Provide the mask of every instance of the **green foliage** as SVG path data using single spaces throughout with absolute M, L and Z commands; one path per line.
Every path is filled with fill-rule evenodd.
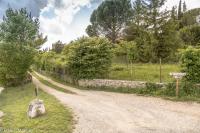
M 186 75 L 187 80 L 192 81 L 190 82 L 200 83 L 200 49 L 197 49 L 195 48 L 190 47 L 180 53 L 182 54 L 181 62 L 182 64 L 182 70 L 187 73 L 187 77 Z
M 136 61 L 137 57 L 137 53 L 136 44 L 134 42 L 130 42 L 122 41 L 114 48 L 114 52 L 115 56 L 124 56 L 129 63 L 132 62 Z
M 180 35 L 185 44 L 185 45 L 200 46 L 200 26 L 198 25 L 192 25 L 194 26 L 190 26 L 184 27 L 184 28 L 180 30 Z
M 130 20 L 132 11 L 131 5 L 131 1 L 129 0 L 105 0 L 107 1 L 103 1 L 99 7 L 95 10 L 93 12 L 90 19 L 91 25 L 88 26 L 86 30 L 88 34 L 89 35 L 91 36 L 102 35 L 108 38 L 109 39 L 114 43 L 115 43 L 118 37 L 119 37 L 122 30 L 129 20 Z
M 26 46 L 20 46 L 19 48 L 18 44 L 12 43 L 0 43 L 0 84 L 4 85 L 5 86 L 14 86 L 23 83 L 27 76 L 27 71 L 32 63 L 33 63 L 33 59 L 34 55 L 35 52 L 33 48 Z
M 33 59 L 35 52 L 33 48 L 35 46 L 34 43 L 35 38 L 38 31 L 38 27 L 39 27 L 37 19 L 35 21 L 28 12 L 24 9 L 17 10 L 15 11 L 9 8 L 6 12 L 6 17 L 5 15 L 3 21 L 0 25 L 0 37 L 1 41 L 0 46 L 0 83 L 5 86 L 16 85 L 18 85 L 24 82 L 24 81 L 27 76 L 27 72 L 29 68 L 33 61 Z
M 144 63 L 152 61 L 153 57 L 153 45 L 154 45 L 156 41 L 153 36 L 153 34 L 146 31 L 142 26 L 138 26 L 135 24 L 131 24 L 124 30 L 125 34 L 124 36 L 126 40 L 130 41 L 134 41 L 136 43 L 137 55 L 137 61 L 142 62 L 146 62 Z
M 56 52 L 57 53 L 61 53 L 64 47 L 64 44 L 60 41 L 57 42 L 53 44 L 52 45 L 52 51 Z
M 181 19 L 183 15 L 182 8 L 182 0 L 179 1 L 178 10 L 178 20 L 182 20 Z
M 176 29 L 177 29 L 177 26 L 175 22 L 171 20 L 162 25 L 161 28 L 162 31 L 157 38 L 158 42 L 155 44 L 154 45 L 154 51 L 156 59 L 157 61 L 159 57 L 160 59 L 161 57 L 164 62 L 170 61 L 173 62 L 173 61 L 177 62 L 176 55 L 177 52 L 180 47 L 181 49 L 182 43 L 182 41 Z
M 68 53 L 66 54 L 67 60 L 67 68 L 69 71 L 70 75 L 74 80 L 83 79 L 101 78 L 108 74 L 110 65 L 111 65 L 111 44 L 109 41 L 102 38 L 82 38 L 72 43 L 71 42 L 69 49 L 70 49 Z
M 34 47 L 38 48 L 38 50 L 41 46 L 42 45 L 47 41 L 47 36 L 43 37 L 43 36 L 42 32 L 41 34 L 38 34 L 34 42 Z
M 26 9 L 14 10 L 10 8 L 6 11 L 6 16 L 4 16 L 3 21 L 0 25 L 0 38 L 2 41 L 9 42 L 15 42 L 19 45 L 25 45 L 34 46 L 33 40 L 35 40 L 36 36 L 36 35 L 38 32 L 39 27 L 39 23 L 37 19 L 33 19 L 33 17 L 28 13 Z
M 200 8 L 196 8 L 194 9 L 193 9 L 186 11 L 183 15 L 182 19 L 180 20 L 180 24 L 183 29 L 185 26 L 191 26 L 197 24 L 196 17 L 200 15 Z

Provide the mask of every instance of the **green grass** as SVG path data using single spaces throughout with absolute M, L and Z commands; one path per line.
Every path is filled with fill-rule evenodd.
M 72 133 L 73 127 L 73 117 L 71 111 L 65 107 L 58 101 L 52 96 L 51 96 L 40 90 L 39 93 L 39 98 L 43 100 L 45 105 L 46 111 L 47 112 L 45 115 L 32 119 L 28 118 L 27 116 L 27 112 L 28 106 L 31 100 L 35 99 L 34 93 L 34 89 L 36 87 L 32 84 L 28 84 L 22 87 L 18 87 L 6 88 L 0 96 L 0 110 L 2 110 L 5 114 L 5 115 L 2 122 L 0 126 L 0 132 L 1 132 L 3 128 L 5 133 L 7 133 L 9 129 L 12 133 L 44 133 Z
M 133 72 L 131 76 L 131 67 L 129 64 L 128 68 L 126 64 L 113 64 L 111 70 L 111 71 L 109 75 L 109 79 L 126 80 L 146 81 L 149 82 L 159 82 L 160 80 L 160 68 L 159 64 L 133 64 L 133 69 L 132 67 Z M 172 72 L 180 72 L 180 67 L 179 65 L 171 64 L 163 64 L 162 67 L 162 81 L 165 82 L 171 82 L 174 80 L 170 77 L 169 73 Z
M 75 94 L 75 93 L 71 91 L 61 87 L 57 86 L 42 78 L 36 74 L 37 73 L 32 72 L 32 75 L 38 79 L 39 81 L 48 86 L 62 92 L 66 93 Z

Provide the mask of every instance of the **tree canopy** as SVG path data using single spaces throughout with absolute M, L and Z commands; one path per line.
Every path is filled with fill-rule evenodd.
M 38 20 L 33 18 L 26 10 L 27 9 L 22 9 L 18 10 L 8 9 L 5 16 L 4 17 L 3 21 L 0 25 L 0 40 L 1 38 L 0 47 L 0 83 L 5 86 L 16 85 L 23 83 L 27 76 L 27 72 L 30 66 L 33 62 L 33 59 L 35 51 L 34 47 L 36 46 L 34 42 L 38 34 L 38 30 L 39 26 Z
M 99 7 L 95 10 L 93 12 L 90 19 L 91 25 L 88 26 L 86 30 L 89 36 L 104 36 L 108 38 L 109 38 L 114 44 L 121 35 L 122 31 L 125 27 L 128 22 L 129 22 L 132 15 L 131 1 L 129 0 L 105 0 L 107 1 L 103 1 Z

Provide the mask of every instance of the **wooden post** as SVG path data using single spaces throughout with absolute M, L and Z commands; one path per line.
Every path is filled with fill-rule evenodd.
M 162 61 L 160 57 L 160 83 L 162 83 L 162 76 L 161 78 L 162 74 Z
M 132 60 L 131 63 L 131 81 L 133 77 L 133 67 L 132 69 L 133 65 Z
M 179 95 L 179 80 L 177 78 L 176 83 L 176 97 L 180 96 Z
M 37 98 L 38 96 L 38 87 L 35 88 L 35 94 Z

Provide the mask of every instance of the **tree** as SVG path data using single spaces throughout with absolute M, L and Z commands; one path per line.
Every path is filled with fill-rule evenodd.
M 55 42 L 57 43 L 52 44 L 52 51 L 56 52 L 57 54 L 61 53 L 64 47 L 64 44 L 60 41 Z
M 171 19 L 175 21 L 177 20 L 177 11 L 175 6 L 173 6 L 171 12 Z
M 180 35 L 186 46 L 187 45 L 196 46 L 200 46 L 200 26 L 198 25 L 194 25 L 192 26 L 187 26 L 181 29 L 180 31 Z
M 152 61 L 153 57 L 153 46 L 156 42 L 156 41 L 153 36 L 153 34 L 147 31 L 144 27 L 135 25 L 136 24 L 132 24 L 130 25 L 126 28 L 124 32 L 125 32 L 124 37 L 127 41 L 134 41 L 136 43 L 137 53 L 137 61 L 144 62 L 148 62 Z
M 197 9 L 192 9 L 187 11 L 184 13 L 180 23 L 181 23 L 181 27 L 182 25 L 181 29 L 182 28 L 186 26 L 191 26 L 197 24 L 196 18 L 199 14 L 200 16 L 200 8 L 195 8 Z
M 111 49 L 111 42 L 106 39 L 100 38 L 87 38 L 83 37 L 85 38 L 81 38 L 76 41 L 72 42 L 69 47 L 67 45 L 68 50 L 65 49 L 65 56 L 67 59 L 66 68 L 69 72 L 69 74 L 76 84 L 77 80 L 81 79 L 85 79 L 102 78 L 106 76 L 108 74 L 111 63 L 112 56 Z
M 88 26 L 86 30 L 89 36 L 102 36 L 106 37 L 112 41 L 114 44 L 121 35 L 122 31 L 126 25 L 129 21 L 131 17 L 132 10 L 131 5 L 131 1 L 129 0 L 105 0 L 107 1 L 103 1 L 99 7 L 95 10 L 93 12 L 90 19 L 91 25 Z
M 46 35 L 45 38 L 42 33 L 40 34 L 38 34 L 34 42 L 34 47 L 38 48 L 42 47 L 40 46 L 42 45 L 48 40 Z
M 33 58 L 35 53 L 34 46 L 34 40 L 35 40 L 38 33 L 38 29 L 39 25 L 38 20 L 33 18 L 25 9 L 16 10 L 8 9 L 5 16 L 4 15 L 3 21 L 0 25 L 0 39 L 2 40 L 0 44 L 0 83 L 3 85 L 17 85 L 21 84 L 25 80 L 27 76 L 27 72 L 30 66 L 33 62 Z
M 153 32 L 156 37 L 157 37 L 160 30 L 160 27 L 165 23 L 168 18 L 168 11 L 165 10 L 163 11 L 160 10 L 163 5 L 165 4 L 166 0 L 146 0 L 146 6 L 148 11 L 147 12 L 147 17 L 148 29 L 152 32 Z
M 147 11 L 143 0 L 136 0 L 133 4 L 133 17 L 131 21 L 124 30 L 124 38 L 129 41 L 132 41 L 138 37 L 141 31 L 141 30 L 145 30 L 146 24 L 146 18 L 145 20 L 146 15 L 146 11 Z
M 183 12 L 184 14 L 187 10 L 187 6 L 185 1 L 184 0 L 183 7 Z
M 183 15 L 182 10 L 182 0 L 179 1 L 178 12 L 178 20 L 182 20 L 181 19 Z
M 36 34 L 38 34 L 39 24 L 39 23 L 38 19 L 34 19 L 27 11 L 27 10 L 23 8 L 19 10 L 14 10 L 10 8 L 6 11 L 5 15 L 6 14 L 3 18 L 3 21 L 0 26 L 0 39 L 5 42 L 15 42 L 19 44 L 17 45 L 27 45 L 31 46 L 35 45 L 33 43 L 36 37 Z
M 98 36 L 98 32 L 96 28 L 94 27 L 96 27 L 94 23 L 93 25 L 88 25 L 86 29 L 86 34 L 87 32 L 88 36 L 93 37 L 97 37 Z
M 182 41 L 180 37 L 179 36 L 177 29 L 178 26 L 177 23 L 172 20 L 169 20 L 168 22 L 163 25 L 162 24 L 161 30 L 160 34 L 159 32 L 158 42 L 156 46 L 153 48 L 155 48 L 154 50 L 156 55 L 155 56 L 162 59 L 166 62 L 169 61 L 174 62 L 172 61 L 177 61 L 176 57 L 177 49 L 181 48 L 182 44 L 181 46 Z
M 138 26 L 141 26 L 145 24 L 145 22 L 146 8 L 144 2 L 144 0 L 136 0 L 133 4 L 133 21 L 132 22 Z
M 164 29 L 162 28 L 165 26 L 169 19 L 169 12 L 167 10 L 163 10 L 163 12 L 161 9 L 165 3 L 167 1 L 165 0 L 146 0 L 147 12 L 148 30 L 150 31 L 153 36 L 153 38 L 152 39 L 154 44 L 152 44 L 153 55 L 152 57 L 155 63 L 156 62 L 161 58 L 163 57 L 162 55 L 163 49 L 167 49 L 167 48 L 163 42 L 162 38 L 161 37 L 162 34 Z

